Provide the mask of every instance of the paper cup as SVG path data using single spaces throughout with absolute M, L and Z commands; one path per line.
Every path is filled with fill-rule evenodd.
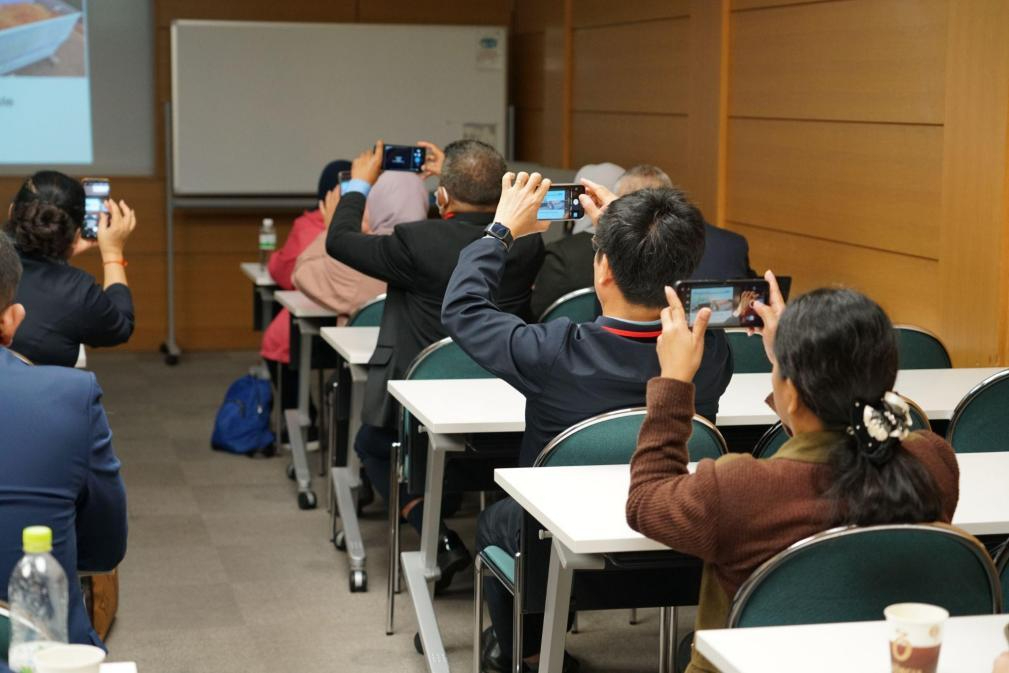
M 36 673 L 99 673 L 101 664 L 106 659 L 106 653 L 100 648 L 89 645 L 71 644 L 73 645 L 60 645 L 37 652 L 34 659 Z
M 935 673 L 937 668 L 944 624 L 949 617 L 948 611 L 938 606 L 920 603 L 901 603 L 888 606 L 884 612 L 890 631 L 890 648 L 892 673 Z

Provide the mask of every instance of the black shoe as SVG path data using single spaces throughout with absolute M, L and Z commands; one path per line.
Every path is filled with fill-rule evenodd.
M 455 532 L 447 529 L 439 538 L 438 546 L 437 561 L 441 574 L 440 578 L 435 582 L 435 591 L 436 595 L 448 588 L 455 574 L 463 570 L 471 564 L 472 560 L 470 553 Z
M 493 628 L 487 628 L 482 634 L 483 645 L 481 653 L 481 673 L 511 673 L 512 669 L 511 659 L 503 654 Z M 581 663 L 575 658 L 565 651 L 562 668 L 562 673 L 578 673 Z M 531 665 L 523 662 L 522 671 L 534 673 L 539 670 L 538 664 Z

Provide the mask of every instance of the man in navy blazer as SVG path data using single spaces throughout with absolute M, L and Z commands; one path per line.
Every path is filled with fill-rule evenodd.
M 112 448 L 110 428 L 101 401 L 102 392 L 93 373 L 57 366 L 34 366 L 9 348 L 15 332 L 25 314 L 24 307 L 12 302 L 21 276 L 21 263 L 10 239 L 0 232 L 0 599 L 7 600 L 7 579 L 22 555 L 22 530 L 29 525 L 45 525 L 53 530 L 53 554 L 65 570 L 69 582 L 68 631 L 70 642 L 102 645 L 90 622 L 83 602 L 77 570 L 105 572 L 115 568 L 125 555 L 127 534 L 126 495 L 119 471 L 121 465 Z
M 578 422 L 607 411 L 645 405 L 647 380 L 660 374 L 655 343 L 661 332 L 660 311 L 666 304 L 665 287 L 690 276 L 704 251 L 704 221 L 700 211 L 672 189 L 648 189 L 618 199 L 605 188 L 586 181 L 586 194 L 581 197 L 586 212 L 596 223 L 594 268 L 594 286 L 604 314 L 593 323 L 575 324 L 564 318 L 541 324 L 526 324 L 521 318 L 502 312 L 493 301 L 513 239 L 545 230 L 546 223 L 536 222 L 536 211 L 550 183 L 537 174 L 505 175 L 502 196 L 486 236 L 463 249 L 446 291 L 441 317 L 448 332 L 477 363 L 515 387 L 526 397 L 526 425 L 518 464 L 528 467 L 552 437 Z M 719 399 L 732 376 L 732 359 L 723 330 L 706 332 L 704 356 L 695 381 L 697 411 L 714 421 Z M 490 579 L 484 586 L 493 625 L 482 658 L 485 670 L 509 671 L 513 648 L 511 598 L 498 582 Z M 496 545 L 512 555 L 517 551 L 523 510 L 513 499 L 507 498 L 488 507 L 480 517 L 477 536 L 479 549 Z M 522 657 L 537 657 L 542 620 L 529 614 L 524 621 Z M 545 575 L 545 569 L 526 563 L 530 577 Z M 566 656 L 565 671 L 574 663 Z

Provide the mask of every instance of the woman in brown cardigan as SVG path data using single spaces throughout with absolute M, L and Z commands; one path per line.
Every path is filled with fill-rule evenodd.
M 698 556 L 705 561 L 696 629 L 725 628 L 733 595 L 759 565 L 796 541 L 838 525 L 950 521 L 958 500 L 958 469 L 952 446 L 932 432 L 907 433 L 910 421 L 906 404 L 892 392 L 899 364 L 891 322 L 879 306 L 854 290 L 821 289 L 802 296 L 786 308 L 771 273 L 771 304 L 755 306 L 765 324 L 762 334 L 772 369 L 774 407 L 793 436 L 770 460 L 758 460 L 749 455 L 736 454 L 699 462 L 695 474 L 689 474 L 687 445 L 694 406 L 692 379 L 703 352 L 703 335 L 711 312 L 703 310 L 691 331 L 676 293 L 666 289 L 670 307 L 662 311 L 663 331 L 657 347 L 662 376 L 648 382 L 647 413 L 632 462 L 627 518 L 631 527 L 679 551 Z M 695 651 L 687 673 L 711 672 L 715 668 Z

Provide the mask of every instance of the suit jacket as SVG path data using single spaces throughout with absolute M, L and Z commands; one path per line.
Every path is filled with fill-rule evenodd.
M 526 324 L 521 318 L 499 311 L 492 299 L 499 285 L 506 258 L 502 244 L 493 238 L 476 241 L 463 251 L 446 293 L 442 319 L 450 334 L 475 361 L 519 390 L 526 398 L 526 427 L 520 451 L 520 466 L 530 466 L 549 440 L 576 423 L 603 412 L 645 404 L 647 382 L 660 373 L 655 343 L 661 329 L 659 323 L 638 324 L 601 317 L 593 323 L 575 324 L 565 318 L 539 324 Z M 714 421 L 719 399 L 733 373 L 732 357 L 723 330 L 709 330 L 706 334 L 703 361 L 694 381 L 697 387 L 697 412 Z
M 26 318 L 16 332 L 12 348 L 37 364 L 73 367 L 77 361 L 81 344 L 96 347 L 119 345 L 128 341 L 134 329 L 134 312 L 131 293 L 127 285 L 115 284 L 104 290 L 91 275 L 66 263 L 22 255 L 23 273 L 15 301 L 26 306 Z
M 749 263 L 747 239 L 740 234 L 705 223 L 705 251 L 692 277 L 696 280 L 715 280 L 747 278 L 756 276 Z
M 366 424 L 393 429 L 395 407 L 386 390 L 387 381 L 402 378 L 411 362 L 426 346 L 447 336 L 441 321 L 441 307 L 447 285 L 461 250 L 475 240 L 484 236 L 484 229 L 493 219 L 493 213 L 460 213 L 447 220 L 427 220 L 397 225 L 390 236 L 374 236 L 361 233 L 361 221 L 365 204 L 365 195 L 350 191 L 341 197 L 327 236 L 326 249 L 330 256 L 367 275 L 387 283 L 387 296 L 376 349 L 370 361 L 362 417 Z M 517 241 L 506 261 L 502 281 L 494 296 L 502 310 L 527 316 L 532 283 L 542 262 L 543 246 L 539 235 Z
M 70 642 L 101 645 L 86 613 L 77 576 L 77 570 L 108 571 L 116 567 L 125 555 L 127 532 L 125 488 L 119 474 L 120 463 L 113 450 L 108 422 L 101 401 L 102 392 L 93 373 L 63 367 L 31 366 L 6 348 L 0 348 L 0 475 L 0 577 L 7 578 L 22 555 L 22 529 L 30 525 L 47 525 L 53 530 L 53 554 L 69 577 L 69 632 Z M 0 598 L 7 600 L 7 579 L 0 582 Z

